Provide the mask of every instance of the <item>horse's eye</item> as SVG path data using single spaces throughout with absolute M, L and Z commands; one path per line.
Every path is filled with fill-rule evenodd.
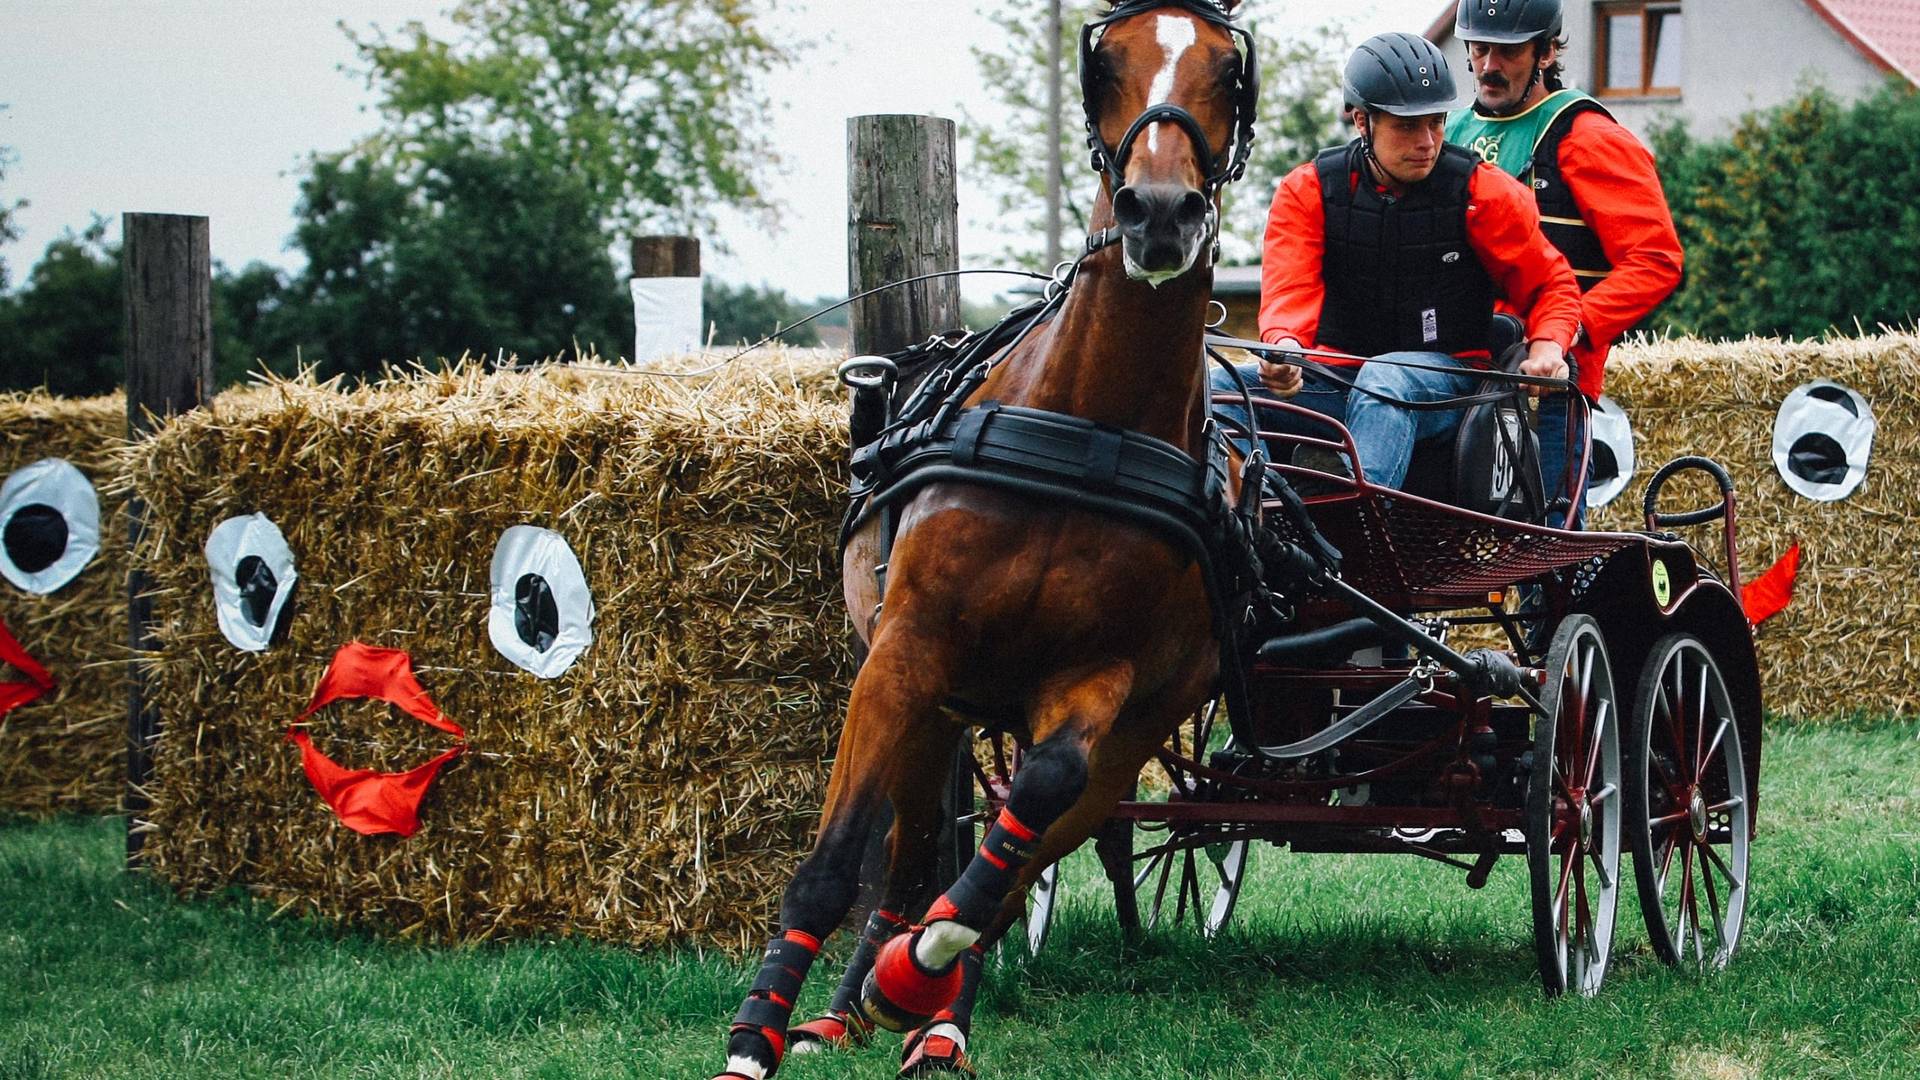
M 99 503 L 93 486 L 79 469 L 63 459 L 46 458 L 15 470 L 0 487 L 0 573 L 19 588 L 35 594 L 52 593 L 74 579 L 99 551 Z
M 1836 501 L 1851 495 L 1864 480 L 1876 424 L 1872 411 L 1866 400 L 1854 390 L 1828 380 L 1818 380 L 1798 387 L 1782 402 L 1773 430 L 1773 458 L 1780 476 L 1793 491 L 1816 501 Z
M 1592 438 L 1591 465 L 1588 487 L 1588 505 L 1596 508 L 1608 504 L 1629 485 L 1635 469 L 1633 433 L 1626 412 L 1610 397 L 1602 395 L 1591 413 Z
M 293 555 L 277 525 L 261 513 L 230 518 L 217 525 L 204 546 L 220 629 L 231 645 L 248 652 L 262 652 L 283 636 L 292 611 L 289 605 L 297 578 Z
M 504 658 L 542 678 L 555 679 L 567 670 L 592 640 L 593 602 L 579 561 L 563 537 L 555 532 L 529 525 L 507 528 L 498 541 L 491 566 L 491 602 L 488 627 L 491 641 Z

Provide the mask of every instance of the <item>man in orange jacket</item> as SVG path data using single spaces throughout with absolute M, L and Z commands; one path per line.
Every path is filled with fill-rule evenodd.
M 1578 328 L 1579 292 L 1568 263 L 1543 236 L 1531 196 L 1516 180 L 1442 140 L 1445 116 L 1459 98 L 1444 56 L 1423 38 L 1395 32 L 1364 41 L 1347 63 L 1343 88 L 1358 138 L 1295 169 L 1280 182 L 1269 215 L 1262 268 L 1261 339 L 1267 343 L 1373 358 L 1357 371 L 1354 391 L 1304 378 L 1299 365 L 1266 359 L 1240 369 L 1239 376 L 1348 424 L 1369 482 L 1398 489 L 1405 478 L 1415 443 L 1457 427 L 1461 410 L 1413 411 L 1384 400 L 1431 401 L 1474 393 L 1477 367 L 1486 363 L 1496 299 L 1523 315 L 1528 346 L 1522 373 L 1563 379 L 1569 372 L 1564 356 Z M 1216 392 L 1239 389 L 1225 371 L 1213 380 Z
M 1612 343 L 1665 299 L 1681 281 L 1683 255 L 1652 157 L 1645 146 L 1590 96 L 1561 84 L 1562 0 L 1459 0 L 1454 30 L 1466 44 L 1477 95 L 1473 105 L 1450 116 L 1446 137 L 1526 183 L 1534 194 L 1547 238 L 1568 258 L 1581 287 L 1581 334 L 1573 349 L 1582 393 L 1593 400 L 1602 392 L 1605 365 Z M 1539 427 L 1543 479 L 1550 503 L 1564 492 L 1570 402 L 1562 395 L 1549 395 L 1540 402 Z M 1585 448 L 1586 432 L 1576 431 L 1575 453 Z M 1574 503 L 1571 520 L 1583 519 L 1583 502 Z M 1585 476 L 1574 487 L 1584 497 Z

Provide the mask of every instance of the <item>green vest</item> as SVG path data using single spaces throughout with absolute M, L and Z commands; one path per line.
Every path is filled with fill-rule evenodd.
M 1466 148 L 1483 161 L 1494 164 L 1510 175 L 1520 178 L 1531 163 L 1537 144 L 1563 110 L 1578 101 L 1590 98 L 1583 91 L 1569 88 L 1553 92 L 1525 111 L 1509 117 L 1489 117 L 1476 112 L 1470 107 L 1458 110 L 1450 115 L 1445 130 L 1446 141 Z

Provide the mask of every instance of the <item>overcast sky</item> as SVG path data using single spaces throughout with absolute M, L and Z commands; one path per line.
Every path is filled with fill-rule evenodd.
M 444 0 L 0 0 L 0 125 L 0 144 L 14 149 L 0 198 L 31 202 L 18 216 L 26 235 L 2 251 L 17 282 L 53 238 L 101 213 L 114 222 L 126 210 L 209 215 L 214 256 L 231 266 L 259 259 L 291 268 L 299 261 L 287 248 L 302 161 L 308 152 L 342 150 L 377 126 L 362 79 L 350 73 L 353 52 L 338 25 L 396 27 L 413 18 L 443 27 Z M 767 187 L 786 206 L 775 234 L 733 217 L 721 229 L 731 254 L 706 253 L 707 272 L 734 282 L 769 283 L 803 298 L 845 293 L 845 118 L 862 113 L 924 112 L 953 117 L 962 101 L 981 116 L 989 115 L 970 47 L 992 48 L 996 32 L 973 3 L 962 0 L 787 0 L 775 24 L 819 42 L 802 67 L 772 77 L 773 129 L 784 163 Z M 1350 5 L 1250 0 L 1249 12 L 1271 26 L 1306 26 L 1341 13 L 1361 32 L 1424 29 L 1444 0 L 1384 0 Z M 969 248 L 969 227 L 987 208 L 962 182 L 962 264 L 987 262 L 987 238 Z M 1070 183 L 1093 183 L 1091 173 L 1070 175 Z

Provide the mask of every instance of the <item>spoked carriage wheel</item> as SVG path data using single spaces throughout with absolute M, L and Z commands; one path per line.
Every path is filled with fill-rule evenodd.
M 1009 775 L 1017 770 L 1021 751 L 1010 736 L 1000 733 L 976 735 L 971 729 L 961 735 L 950 777 L 948 800 L 954 823 L 951 839 L 943 844 L 937 869 L 943 882 L 954 882 L 975 855 L 991 816 L 985 792 L 986 773 L 975 764 L 975 752 L 984 743 L 997 768 L 1003 762 Z M 1003 959 L 1021 963 L 1037 954 L 1045 945 L 1061 895 L 1058 864 L 1046 868 L 1028 892 L 1026 917 L 1007 932 L 996 948 Z
M 1212 939 L 1231 921 L 1246 873 L 1252 847 L 1247 840 L 1225 840 L 1196 847 L 1181 847 L 1182 838 L 1178 829 L 1136 830 L 1130 823 L 1114 822 L 1102 836 L 1102 844 L 1114 844 L 1122 833 L 1131 874 L 1115 874 L 1110 866 L 1122 928 L 1131 934 L 1139 929 L 1187 922 L 1207 939 Z M 1225 745 L 1227 734 L 1219 700 L 1205 703 L 1193 716 L 1191 731 L 1176 736 L 1174 749 L 1204 763 L 1210 751 Z M 1199 793 L 1199 779 L 1180 772 L 1169 772 L 1170 786 L 1189 799 Z M 1144 850 L 1136 855 L 1131 848 L 1136 841 L 1144 843 Z M 1103 862 L 1112 856 L 1103 850 Z
M 1641 907 L 1654 950 L 1665 963 L 1709 971 L 1725 966 L 1737 948 L 1744 920 L 1749 863 L 1750 803 L 1742 746 L 1728 691 L 1710 651 L 1694 636 L 1676 632 L 1657 642 L 1642 673 L 1628 729 L 1629 751 L 1625 787 L 1630 826 L 1629 835 Z
M 1531 881 L 1534 936 L 1544 988 L 1550 996 L 1569 991 L 1590 995 L 1599 991 L 1609 958 L 1617 907 L 1623 803 L 1618 712 L 1608 655 L 1597 623 L 1584 615 L 1567 618 L 1555 632 L 1546 661 L 1548 680 L 1540 695 L 1546 714 L 1536 720 L 1525 815 L 1527 858 Z

